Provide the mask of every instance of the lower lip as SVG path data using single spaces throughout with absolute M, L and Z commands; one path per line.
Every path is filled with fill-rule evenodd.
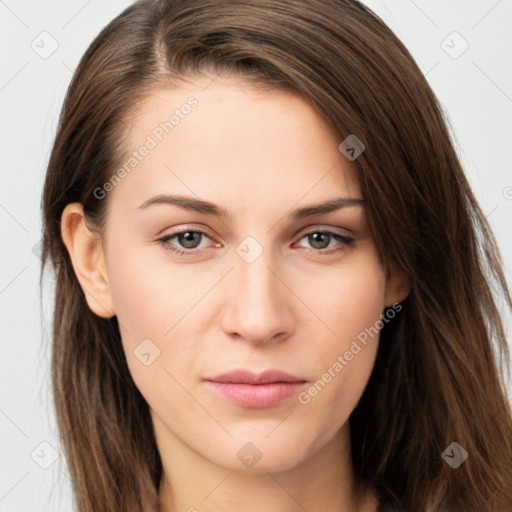
M 255 385 L 251 384 L 207 381 L 209 386 L 229 400 L 239 406 L 251 408 L 266 408 L 275 406 L 291 396 L 299 392 L 300 388 L 304 386 L 305 382 L 279 382 Z

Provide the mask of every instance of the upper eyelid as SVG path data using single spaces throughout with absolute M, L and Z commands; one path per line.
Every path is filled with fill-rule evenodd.
M 161 235 L 157 235 L 158 239 L 162 239 L 173 238 L 178 235 L 181 234 L 188 232 L 199 232 L 206 235 L 209 238 L 213 240 L 215 237 L 211 236 L 206 229 L 194 227 L 184 227 L 186 228 L 182 228 L 170 233 Z
M 298 231 L 294 236 L 296 237 L 300 235 L 304 236 L 311 233 L 322 232 L 326 232 L 338 234 L 341 234 L 340 231 L 344 233 L 351 233 L 351 231 L 346 228 L 342 228 L 336 227 L 338 228 L 322 225 L 312 225 L 314 226 L 309 226 Z
M 344 228 L 338 228 L 322 225 L 314 225 L 303 228 L 293 235 L 294 238 L 300 235 L 304 236 L 308 234 L 319 232 L 330 232 L 334 233 L 339 234 L 338 230 L 341 230 L 345 233 L 351 233 L 351 230 Z M 210 235 L 207 229 L 193 226 L 186 226 L 171 233 L 162 236 L 158 235 L 162 238 L 172 237 L 187 232 L 200 232 L 207 235 L 207 236 L 212 239 L 216 237 Z

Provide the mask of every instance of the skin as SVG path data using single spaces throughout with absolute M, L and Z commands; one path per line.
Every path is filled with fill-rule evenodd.
M 132 116 L 126 138 L 127 154 L 141 146 L 154 129 L 192 95 L 199 104 L 125 177 L 108 193 L 109 209 L 102 237 L 87 229 L 80 203 L 68 204 L 62 215 L 63 239 L 91 310 L 101 317 L 118 316 L 124 350 L 133 379 L 148 403 L 165 472 L 160 497 L 167 511 L 271 510 L 285 512 L 304 510 L 375 511 L 377 502 L 370 493 L 357 505 L 351 468 L 348 417 L 356 405 L 371 374 L 378 345 L 376 336 L 307 404 L 300 403 L 296 394 L 273 407 L 258 409 L 237 406 L 209 388 L 202 379 L 236 369 L 248 369 L 256 373 L 273 367 L 304 378 L 306 391 L 346 352 L 359 334 L 377 322 L 385 307 L 405 299 L 409 286 L 404 276 L 397 272 L 386 278 L 366 218 L 364 205 L 350 205 L 332 212 L 300 219 L 288 218 L 289 211 L 340 197 L 362 199 L 353 164 L 338 149 L 341 140 L 311 106 L 289 91 L 259 91 L 232 77 L 196 77 L 178 88 L 154 90 Z M 140 208 L 146 200 L 161 194 L 178 194 L 211 202 L 229 211 L 229 220 L 163 203 Z M 197 239 L 196 255 L 178 255 L 165 249 L 170 246 L 183 249 L 183 239 L 176 237 L 160 242 L 161 237 L 193 230 L 204 230 L 208 236 Z M 161 353 L 149 366 L 144 365 L 133 352 L 147 338 Z M 236 455 L 248 442 L 253 444 L 262 457 L 253 467 L 247 467 Z M 307 234 L 332 231 L 354 239 L 350 244 L 332 238 L 317 242 Z M 250 263 L 236 251 L 244 247 L 252 256 L 259 243 L 262 253 Z M 247 236 L 253 237 L 252 246 L 242 243 Z

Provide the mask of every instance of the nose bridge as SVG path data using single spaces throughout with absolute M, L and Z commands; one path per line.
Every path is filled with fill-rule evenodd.
M 237 247 L 232 275 L 235 284 L 231 289 L 231 293 L 226 299 L 227 312 L 224 328 L 231 333 L 235 333 L 253 342 L 262 342 L 270 339 L 279 334 L 289 332 L 292 325 L 291 313 L 285 287 L 274 273 L 277 264 L 270 248 L 264 250 L 262 246 L 250 238 L 244 241 Z
M 246 299 L 256 308 L 265 308 L 270 305 L 275 299 L 278 292 L 277 288 L 276 277 L 268 268 L 272 268 L 272 263 L 268 257 L 260 256 L 258 259 L 250 263 L 243 261 L 238 262 L 236 266 L 238 276 L 239 296 L 240 301 Z

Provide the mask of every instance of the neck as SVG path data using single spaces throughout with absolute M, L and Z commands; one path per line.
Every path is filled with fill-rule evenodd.
M 345 424 L 334 438 L 307 460 L 287 471 L 237 472 L 217 466 L 189 448 L 168 431 L 164 439 L 157 439 L 163 466 L 163 476 L 159 493 L 159 497 L 162 504 L 162 512 L 211 512 L 243 510 L 247 512 L 259 512 L 264 509 L 279 512 L 295 512 L 302 509 L 311 512 L 330 510 L 338 512 L 374 512 L 378 509 L 375 497 L 371 495 L 358 498 L 355 490 L 350 455 L 350 436 L 348 424 Z

